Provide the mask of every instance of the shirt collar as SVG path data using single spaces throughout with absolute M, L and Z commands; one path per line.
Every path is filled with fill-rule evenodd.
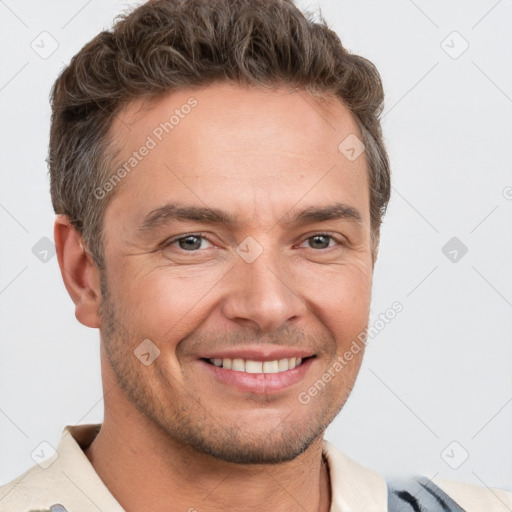
M 332 500 L 330 512 L 387 512 L 387 484 L 383 477 L 374 471 L 359 464 L 344 454 L 328 441 L 324 439 L 323 446 L 323 452 L 328 462 Z
M 328 441 L 323 440 L 323 453 L 328 465 L 331 493 L 332 498 L 330 512 L 387 512 L 387 486 L 384 478 L 377 473 L 357 463 L 341 452 Z M 86 494 L 94 497 L 95 502 L 101 509 L 116 512 L 123 512 L 122 508 L 99 477 L 83 451 L 90 445 L 102 424 L 73 425 L 69 425 L 64 428 L 58 450 L 61 467 L 66 473 L 71 481 Z

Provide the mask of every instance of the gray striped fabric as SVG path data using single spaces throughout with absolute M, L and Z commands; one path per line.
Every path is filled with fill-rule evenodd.
M 388 512 L 466 512 L 442 490 L 426 477 L 413 477 L 408 479 L 388 481 Z

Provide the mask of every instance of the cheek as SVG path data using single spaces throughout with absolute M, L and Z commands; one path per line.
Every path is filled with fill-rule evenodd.
M 215 293 L 215 286 L 224 275 L 212 269 L 195 273 L 194 269 L 157 267 L 148 273 L 125 279 L 128 284 L 122 288 L 121 301 L 124 305 L 123 310 L 125 319 L 145 337 L 156 340 L 161 340 L 168 344 L 171 338 L 180 339 L 196 327 L 202 316 L 208 308 Z
M 109 276 L 119 318 L 139 337 L 148 338 L 168 346 L 175 340 L 183 339 L 199 326 L 212 311 L 216 301 L 221 301 L 226 285 L 231 290 L 229 268 L 223 265 L 200 266 L 159 266 L 149 269 L 145 268 L 139 264 L 118 266 Z M 290 270 L 284 276 L 293 290 L 307 302 L 313 315 L 320 319 L 336 338 L 353 335 L 364 328 L 368 319 L 372 277 L 370 259 L 361 254 L 343 263 L 333 265 L 303 264 L 296 266 L 291 261 Z
M 363 259 L 334 267 L 327 272 L 316 274 L 314 280 L 304 277 L 305 283 L 309 281 L 309 303 L 314 315 L 316 315 L 336 340 L 338 353 L 344 352 L 351 344 L 366 328 L 368 323 L 371 299 L 372 281 L 371 265 L 366 264 Z
M 371 298 L 372 280 L 372 266 L 365 258 L 360 258 L 323 268 L 316 267 L 309 269 L 303 269 L 300 273 L 300 281 L 303 291 L 311 301 L 325 311 L 336 312 L 344 315 L 349 312 L 356 314 L 360 311 L 364 314 L 368 310 Z

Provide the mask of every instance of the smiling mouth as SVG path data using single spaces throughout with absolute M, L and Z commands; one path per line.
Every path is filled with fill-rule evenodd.
M 309 356 L 311 357 L 299 358 L 294 357 L 268 361 L 261 361 L 237 358 L 233 359 L 227 358 L 202 358 L 202 360 L 217 367 L 237 372 L 242 372 L 256 374 L 265 374 L 280 373 L 297 368 L 309 359 L 310 359 L 316 356 Z

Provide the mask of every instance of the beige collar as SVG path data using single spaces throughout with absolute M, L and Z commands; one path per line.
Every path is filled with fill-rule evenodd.
M 330 512 L 387 512 L 387 487 L 384 479 L 377 473 L 357 463 L 342 453 L 332 444 L 324 439 L 323 452 L 328 464 L 332 501 Z M 94 497 L 95 503 L 103 510 L 111 512 L 122 512 L 122 509 L 98 476 L 83 451 L 94 439 L 100 424 L 65 426 L 58 449 L 61 467 L 77 485 L 87 494 Z

